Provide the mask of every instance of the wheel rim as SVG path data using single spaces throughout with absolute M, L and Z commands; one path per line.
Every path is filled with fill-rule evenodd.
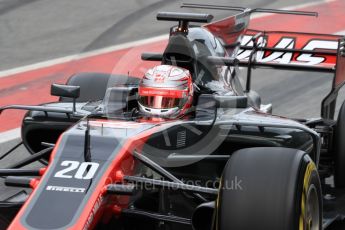
M 304 179 L 302 196 L 301 203 L 301 212 L 299 224 L 299 230 L 319 230 L 320 215 L 319 210 L 320 210 L 319 203 L 319 198 L 318 194 L 317 189 L 314 185 L 309 183 L 310 182 L 311 174 L 316 168 L 315 166 L 311 161 L 308 165 L 306 170 Z

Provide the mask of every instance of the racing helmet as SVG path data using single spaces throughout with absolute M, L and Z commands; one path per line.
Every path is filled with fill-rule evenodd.
M 139 109 L 141 113 L 147 116 L 170 118 L 176 118 L 182 116 L 187 113 L 192 105 L 193 99 L 193 88 L 192 77 L 190 73 L 187 69 L 169 65 L 159 65 L 147 71 L 139 84 L 138 95 L 139 93 L 138 99 Z

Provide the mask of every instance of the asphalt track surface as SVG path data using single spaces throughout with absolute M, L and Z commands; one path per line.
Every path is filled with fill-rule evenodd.
M 0 71 L 75 54 L 79 54 L 97 49 L 165 34 L 173 23 L 167 22 L 157 22 L 154 17 L 158 11 L 181 11 L 179 7 L 182 1 L 170 0 L 130 0 L 126 1 L 114 0 L 101 1 L 91 0 L 6 0 L 0 0 Z M 331 76 L 326 74 L 300 73 L 289 71 L 255 70 L 253 80 L 253 89 L 257 90 L 265 103 L 273 103 L 274 112 L 291 117 L 319 117 L 321 99 L 327 94 L 331 85 Z M 244 0 L 240 1 L 228 0 L 219 1 L 201 1 L 207 3 L 223 5 L 245 6 L 253 8 L 257 7 L 276 8 L 293 7 L 297 5 L 316 2 L 312 0 Z M 28 155 L 24 148 L 21 148 L 10 157 L 0 162 L 0 166 L 4 167 Z M 9 197 L 16 189 L 0 187 L 0 198 Z M 20 140 L 15 140 L 0 144 L 0 154 L 7 150 Z M 210 11 L 218 19 L 228 16 L 230 12 L 222 11 Z M 307 26 L 314 32 L 319 32 L 318 21 Z M 6 92 L 6 85 L 0 85 L 0 102 L 1 106 L 2 95 Z M 199 12 L 199 10 L 183 9 L 182 11 Z M 287 20 L 283 20 L 282 25 L 292 24 Z M 340 94 L 342 102 L 345 93 L 341 90 Z M 39 162 L 28 167 L 40 167 Z M 299 22 L 289 26 L 298 28 Z M 32 93 L 32 98 L 43 96 Z M 342 29 L 333 32 L 345 31 L 345 22 Z M 15 90 L 26 90 L 21 86 Z M 277 19 L 273 23 L 279 22 L 279 16 Z

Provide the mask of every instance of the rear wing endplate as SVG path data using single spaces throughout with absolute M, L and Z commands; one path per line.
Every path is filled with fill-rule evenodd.
M 269 68 L 287 70 L 308 71 L 332 73 L 334 77 L 330 93 L 326 96 L 322 102 L 321 117 L 327 119 L 333 119 L 335 110 L 336 99 L 340 88 L 345 84 L 345 37 L 338 35 L 331 35 L 308 33 L 286 32 L 273 31 L 267 32 L 252 30 L 248 30 L 241 43 L 241 48 L 236 56 L 240 61 L 240 66 L 249 68 L 248 70 L 246 90 L 250 90 L 251 69 L 256 67 L 261 68 Z

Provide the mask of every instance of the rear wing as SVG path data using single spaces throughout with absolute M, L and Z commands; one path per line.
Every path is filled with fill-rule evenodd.
M 313 12 L 275 9 L 257 8 L 252 9 L 244 7 L 229 6 L 209 4 L 202 4 L 184 3 L 180 6 L 183 8 L 192 8 L 212 10 L 222 10 L 236 12 L 235 14 L 220 20 L 211 22 L 207 24 L 203 25 L 203 27 L 210 31 L 214 35 L 219 38 L 222 43 L 227 50 L 230 56 L 234 56 L 237 52 L 244 34 L 246 33 L 249 23 L 251 15 L 254 13 L 266 13 L 287 14 L 303 16 L 308 16 L 317 17 L 319 13 Z
M 319 15 L 315 12 L 299 11 L 268 9 L 259 8 L 251 9 L 243 7 L 237 7 L 220 5 L 204 4 L 196 4 L 186 3 L 181 6 L 187 8 L 193 8 L 234 11 L 239 13 L 215 22 L 209 23 L 203 26 L 217 37 L 218 37 L 230 56 L 240 60 L 239 65 L 248 68 L 247 74 L 246 91 L 250 91 L 251 81 L 251 70 L 256 67 L 304 71 L 310 71 L 332 73 L 334 77 L 330 93 L 323 99 L 321 109 L 321 117 L 327 119 L 334 119 L 336 100 L 339 89 L 345 84 L 345 38 L 338 35 L 332 35 L 305 33 L 273 31 L 269 32 L 253 30 L 249 30 L 248 26 L 251 14 L 256 13 L 269 13 L 286 14 L 317 17 Z
M 253 13 L 265 13 L 288 14 L 302 16 L 310 16 L 315 17 L 319 15 L 315 12 L 284 10 L 269 9 L 257 8 L 253 9 L 242 7 L 238 7 L 208 4 L 199 4 L 185 3 L 180 7 L 187 8 L 192 8 L 234 11 L 238 13 L 223 19 L 212 22 L 210 16 L 198 15 L 200 16 L 180 14 L 167 16 L 165 15 L 162 20 L 179 19 L 179 27 L 182 32 L 188 23 L 182 21 L 193 20 L 207 22 L 203 27 L 217 37 L 228 52 L 232 64 L 237 63 L 237 58 L 239 61 L 239 65 L 248 68 L 247 74 L 246 91 L 249 92 L 251 85 L 251 76 L 252 68 L 270 68 L 287 70 L 310 71 L 330 73 L 334 76 L 331 90 L 327 96 L 323 99 L 321 109 L 321 117 L 325 119 L 334 119 L 336 100 L 339 89 L 345 84 L 345 38 L 338 35 L 273 31 L 267 32 L 248 29 L 250 17 Z M 161 56 L 143 55 L 143 60 L 161 60 Z M 225 58 L 220 61 L 224 62 Z
M 332 73 L 334 77 L 330 93 L 323 99 L 321 109 L 321 117 L 327 119 L 334 119 L 336 100 L 339 90 L 345 83 L 345 37 L 338 35 L 333 35 L 306 33 L 287 32 L 273 31 L 267 32 L 252 30 L 248 30 L 243 37 L 237 57 L 240 61 L 240 66 L 248 67 L 246 90 L 250 90 L 251 69 L 256 67 L 289 70 L 308 71 Z

